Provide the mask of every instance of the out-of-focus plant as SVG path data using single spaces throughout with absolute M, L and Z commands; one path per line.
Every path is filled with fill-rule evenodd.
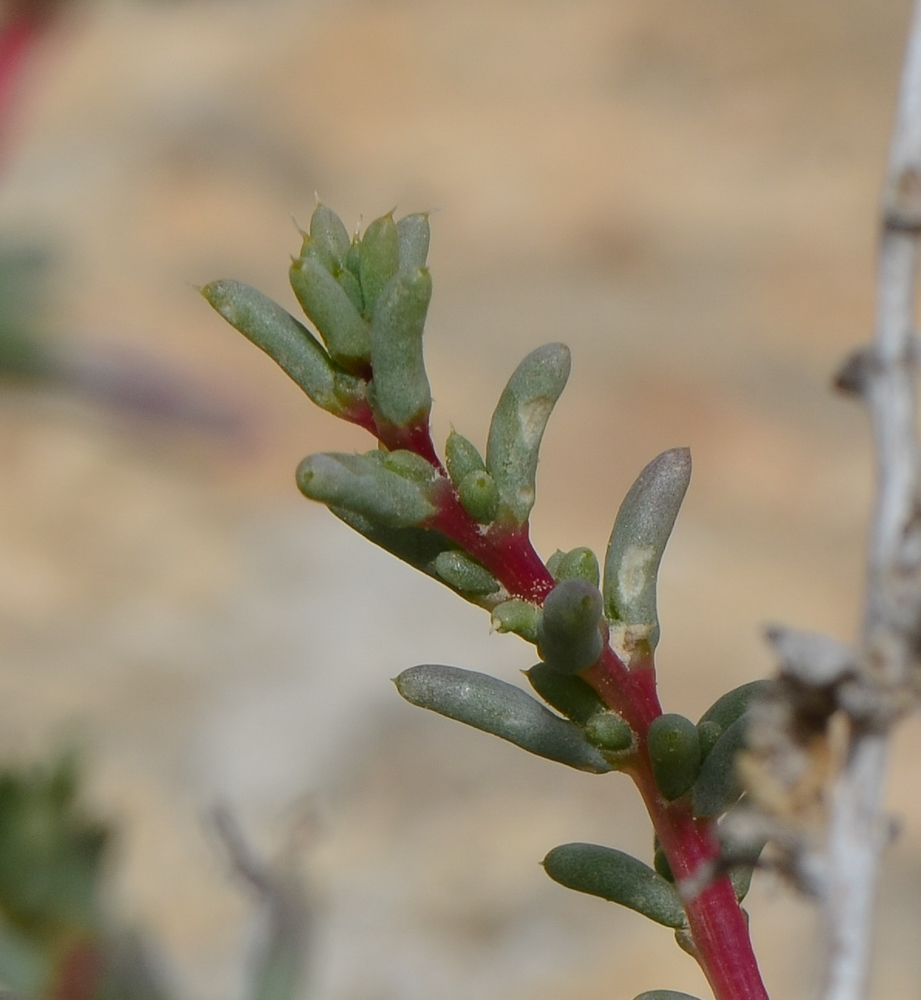
M 116 831 L 91 816 L 81 801 L 79 759 L 70 753 L 57 756 L 51 763 L 8 768 L 0 772 L 0 997 L 27 1000 L 172 1000 L 174 993 L 168 987 L 144 937 L 121 922 L 107 897 L 108 855 Z M 308 894 L 290 859 L 268 864 L 249 847 L 228 810 L 217 812 L 215 827 L 224 843 L 233 871 L 255 889 L 261 935 L 250 961 L 244 995 L 251 1000 L 294 1000 L 304 997 L 310 944 Z

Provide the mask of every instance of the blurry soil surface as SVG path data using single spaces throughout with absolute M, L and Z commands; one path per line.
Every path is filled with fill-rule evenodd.
M 366 448 L 362 435 L 314 409 L 274 366 L 212 314 L 192 287 L 219 276 L 239 277 L 292 306 L 285 273 L 317 194 L 352 226 L 388 211 L 432 210 L 435 291 L 427 342 L 440 442 L 451 427 L 482 443 L 494 400 L 517 361 L 535 345 L 561 339 L 574 349 L 573 376 L 545 438 L 533 535 L 542 554 L 584 543 L 603 551 L 619 501 L 642 466 L 665 447 L 691 445 L 696 474 L 662 569 L 660 673 L 665 706 L 696 718 L 721 691 L 772 670 L 760 629 L 772 620 L 852 638 L 857 627 L 871 467 L 863 412 L 829 392 L 830 372 L 872 328 L 875 213 L 909 4 L 854 0 L 683 0 L 466 0 L 235 0 L 176 3 L 111 0 L 84 4 L 37 53 L 4 153 L 0 222 L 3 243 L 44 243 L 56 257 L 43 325 L 69 351 L 124 351 L 156 370 L 175 371 L 187 397 L 243 415 L 236 433 L 216 433 L 193 420 L 156 420 L 60 392 L 9 387 L 0 393 L 0 754 L 22 760 L 74 738 L 86 747 L 91 800 L 121 830 L 113 866 L 113 905 L 154 937 L 169 975 L 187 1000 L 237 996 L 251 907 L 209 834 L 207 809 L 222 800 L 268 854 L 297 839 L 319 913 L 314 996 L 342 1000 L 625 999 L 657 986 L 707 995 L 694 963 L 643 918 L 552 885 L 537 864 L 549 848 L 568 840 L 599 841 L 650 856 L 652 834 L 626 780 L 573 774 L 402 704 L 387 679 L 414 662 L 450 662 L 515 679 L 532 661 L 520 640 L 489 635 L 486 617 L 350 534 L 327 513 L 298 500 L 291 473 L 309 451 Z M 916 779 L 921 727 L 902 731 L 889 796 L 902 833 L 887 858 L 875 997 L 921 994 L 921 800 Z M 777 997 L 808 997 L 815 981 L 814 915 L 782 886 L 761 878 L 750 898 L 754 932 L 768 982 Z

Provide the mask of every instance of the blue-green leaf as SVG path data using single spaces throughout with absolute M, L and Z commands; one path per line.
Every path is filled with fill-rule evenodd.
M 590 743 L 576 725 L 555 715 L 522 690 L 488 675 L 445 665 L 421 665 L 402 672 L 395 680 L 398 691 L 407 701 L 495 735 L 537 755 L 592 773 L 606 773 L 612 768 L 597 748 Z
M 552 879 L 574 890 L 597 896 L 634 910 L 654 921 L 670 928 L 683 928 L 687 926 L 686 916 L 678 893 L 674 887 L 651 868 L 632 856 L 612 848 L 582 843 L 571 843 L 554 848 L 543 861 L 544 868 Z

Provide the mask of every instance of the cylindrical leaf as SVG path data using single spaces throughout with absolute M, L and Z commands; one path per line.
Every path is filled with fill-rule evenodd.
M 231 280 L 221 280 L 206 285 L 201 291 L 206 300 L 233 326 L 264 351 L 298 384 L 314 403 L 331 413 L 341 416 L 347 415 L 351 407 L 363 401 L 366 394 L 366 385 L 364 381 L 348 374 L 332 362 L 326 352 L 309 331 L 277 303 L 250 286 Z
M 544 601 L 542 618 L 538 630 L 539 653 L 550 666 L 562 673 L 575 674 L 587 668 L 597 660 L 604 648 L 604 637 L 601 631 L 603 601 L 600 591 L 584 579 L 563 580 L 551 592 Z
M 500 588 L 498 581 L 482 566 L 463 552 L 455 550 L 440 553 L 434 563 L 434 570 L 442 580 L 465 596 L 481 597 L 498 592 Z
M 486 465 L 477 448 L 466 438 L 452 430 L 447 439 L 445 453 L 447 470 L 452 481 L 456 486 L 471 472 L 486 471 Z
M 440 553 L 454 549 L 454 543 L 435 530 L 414 527 L 393 529 L 386 527 L 364 516 L 340 507 L 331 507 L 331 512 L 341 520 L 369 540 L 420 571 L 439 580 L 433 568 L 434 561 Z
M 350 238 L 347 230 L 341 219 L 333 210 L 322 204 L 318 204 L 311 217 L 309 231 L 309 236 L 327 269 L 334 273 L 344 267 L 350 244 Z
M 605 773 L 612 769 L 599 750 L 586 740 L 580 729 L 572 723 L 553 714 L 522 690 L 488 675 L 444 665 L 422 665 L 404 671 L 395 680 L 399 693 L 412 703 L 500 737 L 534 754 L 592 773 Z
M 604 703 L 595 690 L 582 677 L 561 674 L 546 663 L 539 663 L 524 672 L 534 689 L 547 703 L 578 724 L 583 725 L 595 714 L 605 709 Z
M 362 239 L 359 260 L 359 275 L 366 308 L 366 314 L 369 318 L 373 317 L 377 302 L 383 290 L 399 270 L 399 243 L 396 225 L 390 213 L 370 223 Z
M 600 897 L 634 910 L 656 922 L 672 928 L 684 928 L 687 924 L 685 913 L 679 896 L 675 888 L 651 868 L 632 856 L 614 849 L 591 844 L 571 843 L 554 848 L 543 861 L 544 868 L 552 879 L 572 889 Z
M 425 267 L 430 241 L 430 228 L 427 213 L 415 213 L 401 218 L 396 224 L 398 243 L 398 257 L 400 269 Z
M 435 507 L 429 502 L 421 485 L 407 479 L 367 456 L 332 453 L 311 455 L 300 463 L 296 476 L 299 489 L 309 498 L 359 514 L 384 527 L 391 528 L 405 528 L 419 525 L 435 512 Z
M 290 281 L 295 294 L 305 313 L 316 326 L 334 360 L 350 369 L 366 365 L 370 357 L 371 345 L 370 327 L 362 318 L 345 289 L 320 262 L 309 256 L 302 256 L 293 262 L 290 269 Z
M 557 343 L 543 346 L 532 352 L 524 359 L 513 374 L 501 396 L 492 419 L 488 439 L 486 465 L 498 488 L 501 501 L 500 517 L 507 516 L 516 526 L 527 522 L 535 497 L 535 481 L 541 440 L 549 417 L 569 377 L 571 362 L 569 349 L 565 345 Z
M 635 1000 L 697 1000 L 699 999 L 683 992 L 669 990 L 654 990 L 647 991 L 636 997 Z
M 467 474 L 458 485 L 458 495 L 465 511 L 479 523 L 488 524 L 494 520 L 498 511 L 499 497 L 496 485 L 489 473 L 484 470 L 475 470 Z
M 724 694 L 707 710 L 698 722 L 698 728 L 700 732 L 702 756 L 706 757 L 717 739 L 738 719 L 747 711 L 758 697 L 766 693 L 774 686 L 775 682 L 770 680 L 756 680 L 742 685 Z
M 736 772 L 736 762 L 739 752 L 744 749 L 748 717 L 743 715 L 730 725 L 714 744 L 702 765 L 694 785 L 692 799 L 695 814 L 704 817 L 711 817 L 720 814 L 738 799 L 743 789 Z
M 658 788 L 666 800 L 674 800 L 686 793 L 694 783 L 700 769 L 700 747 L 698 730 L 692 721 L 680 715 L 669 713 L 660 716 L 653 720 L 648 729 L 647 742 L 653 772 Z
M 371 359 L 373 375 L 373 404 L 377 412 L 386 420 L 398 426 L 405 426 L 426 420 L 431 407 L 431 392 L 425 369 L 422 340 L 426 315 L 432 291 L 431 279 L 428 271 L 423 268 L 399 272 L 382 292 L 372 319 Z
M 689 482 L 691 471 L 691 458 L 689 449 L 679 448 L 664 452 L 647 465 L 624 499 L 617 516 L 606 554 L 603 585 L 606 614 L 610 620 L 647 629 L 647 640 L 651 649 L 655 648 L 659 635 L 656 601 L 656 583 L 659 564 Z

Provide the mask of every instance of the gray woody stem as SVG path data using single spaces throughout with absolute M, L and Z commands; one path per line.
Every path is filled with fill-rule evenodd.
M 908 704 L 917 660 L 921 603 L 921 530 L 918 507 L 918 451 L 914 317 L 921 236 L 921 0 L 917 0 L 909 33 L 883 202 L 875 337 L 873 347 L 857 354 L 842 373 L 841 386 L 863 394 L 870 413 L 876 452 L 878 491 L 868 554 L 868 574 L 862 641 L 862 673 L 843 704 L 850 718 L 850 736 L 845 765 L 833 789 L 827 847 L 827 880 L 823 906 L 828 950 L 822 1000 L 861 1000 L 867 995 L 873 906 L 880 857 L 886 838 L 881 799 L 891 723 Z

